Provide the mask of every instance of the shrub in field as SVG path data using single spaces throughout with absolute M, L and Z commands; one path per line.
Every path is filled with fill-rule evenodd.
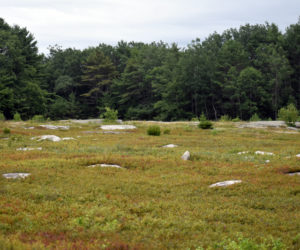
M 220 121 L 231 121 L 231 119 L 228 115 L 224 115 L 220 117 Z
M 241 118 L 237 117 L 231 120 L 234 122 L 239 122 L 241 120 L 239 119 Z
M 206 121 L 207 119 L 205 115 L 203 114 L 205 113 L 202 113 L 199 119 L 201 121 Z
M 194 117 L 190 120 L 194 122 L 196 121 L 199 121 L 199 118 L 198 117 Z
M 158 126 L 150 126 L 147 130 L 147 134 L 153 136 L 160 136 L 161 132 L 160 127 Z
M 3 130 L 3 134 L 10 134 L 10 132 L 11 132 L 9 128 L 4 128 Z
M 294 104 L 290 104 L 286 107 L 284 107 L 279 110 L 278 114 L 278 118 L 281 120 L 285 121 L 285 123 L 289 126 L 295 126 L 295 122 L 297 121 L 298 117 L 298 111 Z
M 207 120 L 205 121 L 201 121 L 198 126 L 199 128 L 204 129 L 213 129 L 213 125 L 212 122 L 211 122 Z
M 5 121 L 5 117 L 3 113 L 1 111 L 0 116 L 0 121 Z
M 14 114 L 13 119 L 15 121 L 22 121 L 20 114 L 18 112 Z
M 205 115 L 202 113 L 200 117 L 200 123 L 198 125 L 199 128 L 204 129 L 213 129 L 213 125 L 211 121 L 210 123 L 210 121 L 206 119 Z
M 118 118 L 118 111 L 110 108 L 109 107 L 105 107 L 105 111 L 106 110 L 103 114 L 101 114 L 100 118 L 104 119 L 106 121 L 116 121 Z
M 244 238 L 243 236 L 239 236 L 237 240 L 234 240 L 228 239 L 216 244 L 216 247 L 221 249 L 240 250 L 253 250 L 266 249 L 281 250 L 286 249 L 285 245 L 278 239 L 272 239 L 274 238 L 267 239 L 263 239 L 265 240 L 261 243 L 257 243 L 252 240 L 248 238 Z
M 31 120 L 34 122 L 44 122 L 45 120 L 44 116 L 42 115 L 34 115 Z
M 257 113 L 256 113 L 252 115 L 250 119 L 250 121 L 260 121 L 261 120 Z
M 166 129 L 162 132 L 165 134 L 170 134 L 171 130 L 170 129 Z

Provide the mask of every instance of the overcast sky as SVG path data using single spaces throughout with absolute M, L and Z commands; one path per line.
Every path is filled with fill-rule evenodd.
M 47 53 L 47 46 L 58 44 L 64 48 L 73 47 L 81 49 L 104 43 L 116 45 L 119 40 L 142 42 L 163 41 L 169 43 L 175 42 L 182 47 L 187 45 L 195 38 L 203 39 L 215 31 L 220 33 L 229 28 L 236 28 L 247 23 L 253 24 L 276 23 L 283 33 L 286 27 L 297 22 L 300 15 L 300 0 L 19 0 L 0 0 L 0 15 L 9 25 L 17 24 L 22 27 L 27 27 L 37 40 L 40 51 Z

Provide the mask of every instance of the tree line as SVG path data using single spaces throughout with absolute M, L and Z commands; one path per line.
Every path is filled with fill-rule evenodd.
M 264 119 L 270 118 L 275 119 L 279 109 L 292 103 L 300 110 L 300 21 L 287 27 L 284 33 L 280 32 L 278 25 L 269 23 L 253 25 L 247 24 L 235 29 L 229 29 L 220 34 L 215 32 L 202 41 L 196 38 L 185 48 L 180 48 L 176 43 L 170 44 L 162 42 L 145 43 L 120 41 L 114 46 L 101 43 L 96 47 L 91 47 L 81 50 L 73 48 L 62 49 L 59 45 L 49 47 L 49 55 L 39 54 L 36 41 L 28 30 L 17 25 L 10 26 L 0 17 L 0 113 L 10 120 L 17 111 L 23 119 L 29 119 L 35 115 L 42 115 L 51 119 L 86 118 L 95 118 L 105 111 L 106 106 L 117 111 L 121 119 L 156 120 L 187 120 L 204 114 L 210 119 L 219 119 L 222 115 L 247 120 L 255 114 Z

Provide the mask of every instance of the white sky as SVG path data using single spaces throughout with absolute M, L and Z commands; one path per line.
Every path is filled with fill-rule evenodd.
M 38 42 L 40 52 L 47 53 L 47 46 L 58 44 L 64 48 L 73 47 L 81 49 L 101 43 L 116 45 L 119 40 L 142 42 L 163 41 L 169 43 L 175 42 L 181 47 L 185 46 L 197 37 L 203 39 L 215 31 L 220 33 L 229 28 L 236 28 L 247 23 L 254 24 L 264 24 L 266 21 L 277 24 L 282 31 L 291 24 L 297 23 L 300 13 L 300 0 L 19 0 L 18 0 L 0 0 L 0 16 L 10 25 L 17 24 L 22 27 L 26 27 L 34 36 Z

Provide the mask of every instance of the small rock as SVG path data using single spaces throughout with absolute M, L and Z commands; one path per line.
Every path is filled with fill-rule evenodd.
M 61 141 L 61 138 L 57 136 L 53 135 L 44 135 L 42 136 L 33 137 L 30 139 L 35 140 L 33 139 L 38 139 L 38 141 L 47 140 L 54 141 L 52 142 L 57 142 Z
M 181 157 L 182 160 L 189 160 L 190 158 L 190 152 L 188 151 L 186 151 Z
M 300 158 L 300 154 L 297 154 L 296 157 Z
M 273 155 L 275 154 L 270 152 L 256 151 L 255 154 L 266 155 Z
M 161 147 L 166 148 L 172 148 L 179 147 L 177 145 L 173 144 L 169 144 Z
M 118 165 L 108 164 L 97 164 L 93 165 L 87 166 L 92 168 L 97 167 L 105 167 L 118 168 L 122 168 L 122 169 L 124 168 Z
M 27 151 L 38 150 L 42 150 L 42 147 L 33 148 L 29 148 L 26 147 L 22 148 L 18 148 L 15 150 L 20 151 Z
M 28 173 L 6 173 L 8 174 L 3 174 L 3 177 L 7 179 L 14 179 L 21 178 L 23 179 L 29 176 L 30 175 L 32 174 Z
M 76 140 L 72 137 L 65 137 L 63 138 L 61 139 L 63 140 Z
M 34 127 L 24 127 L 24 129 L 31 129 L 29 130 L 36 128 Z
M 210 188 L 215 187 L 224 187 L 238 183 L 240 183 L 243 181 L 239 180 L 230 180 L 228 181 L 220 182 L 213 184 L 209 186 Z
M 136 126 L 132 125 L 102 125 L 100 128 L 104 130 L 123 130 L 132 129 L 136 129 Z
M 112 131 L 104 131 L 103 134 L 122 134 L 122 132 Z M 123 133 L 124 133 L 124 132 L 123 131 Z
M 245 154 L 249 153 L 249 151 L 242 151 L 244 152 L 239 152 L 237 153 L 238 155 Z
M 270 160 L 266 160 L 265 163 L 270 163 Z
M 90 134 L 98 134 L 101 132 L 97 131 L 84 131 L 81 133 Z
M 48 129 L 57 130 L 55 129 L 65 130 L 69 130 L 70 127 L 68 126 L 62 126 L 48 125 L 38 125 L 41 127 Z
M 281 121 L 255 121 L 257 122 L 253 122 L 241 123 L 237 123 L 239 128 L 259 128 L 276 127 L 274 128 L 286 127 L 285 122 Z
M 291 173 L 288 173 L 289 177 L 290 176 L 300 175 L 300 172 L 295 172 Z
M 298 131 L 298 129 L 294 127 L 287 127 L 287 129 L 291 130 Z

